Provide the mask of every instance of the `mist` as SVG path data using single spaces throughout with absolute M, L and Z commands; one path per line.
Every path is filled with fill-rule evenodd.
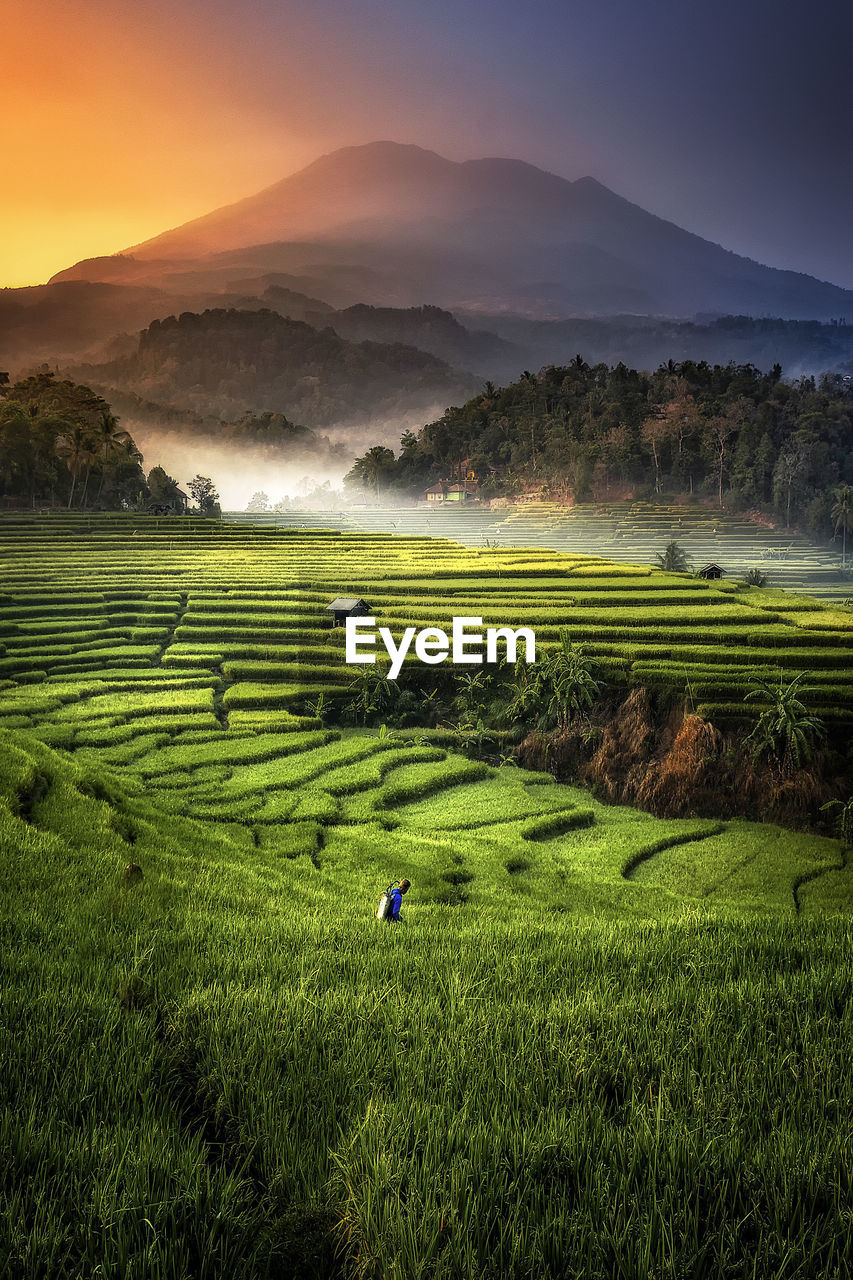
M 143 455 L 145 473 L 160 465 L 186 491 L 195 474 L 209 476 L 218 490 L 222 511 L 244 511 L 255 492 L 265 492 L 271 505 L 288 500 L 298 507 L 343 506 L 349 501 L 343 495 L 342 482 L 357 456 L 378 443 L 398 451 L 400 436 L 406 430 L 415 430 L 441 416 L 447 406 L 437 403 L 424 411 L 404 413 L 393 419 L 376 419 L 360 426 L 340 425 L 331 427 L 323 434 L 330 447 L 319 452 L 304 449 L 285 452 L 261 445 L 223 443 L 212 436 L 192 435 L 127 416 L 121 420 Z M 328 485 L 325 495 L 314 491 Z

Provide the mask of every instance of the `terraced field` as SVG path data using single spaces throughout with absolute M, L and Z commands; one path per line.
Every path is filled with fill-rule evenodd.
M 534 548 L 506 551 L 420 538 L 279 531 L 197 521 L 51 518 L 0 521 L 0 925 L 3 990 L 0 1055 L 0 1274 L 18 1280 L 316 1277 L 326 1280 L 557 1280 L 630 1275 L 636 1280 L 845 1277 L 853 1266 L 849 1225 L 853 928 L 853 863 L 839 841 L 739 821 L 659 820 L 508 765 L 498 769 L 447 750 L 433 734 L 327 729 L 308 707 L 318 694 L 343 694 L 351 678 L 324 606 L 338 593 L 363 595 L 393 630 L 462 613 L 533 627 L 546 644 L 565 623 L 596 652 L 613 682 L 655 678 L 679 691 L 692 662 L 696 686 L 735 701 L 750 671 L 809 668 L 811 697 L 841 732 L 853 712 L 848 615 L 815 603 Z M 404 929 L 379 927 L 371 915 L 378 892 L 403 874 L 412 881 Z
M 364 841 L 363 826 L 386 833 L 364 866 L 366 885 L 404 872 L 418 881 L 420 903 L 472 900 L 485 912 L 549 898 L 564 910 L 662 908 L 661 888 L 672 885 L 674 910 L 684 898 L 742 900 L 757 883 L 761 905 L 784 911 L 820 909 L 840 897 L 837 844 L 701 822 L 662 825 L 643 815 L 595 806 L 584 794 L 514 769 L 497 771 L 446 751 L 447 733 L 397 730 L 385 736 L 328 729 L 310 710 L 317 697 L 348 699 L 355 669 L 344 666 L 343 630 L 333 628 L 325 605 L 338 593 L 363 595 L 397 637 L 406 626 L 446 625 L 456 613 L 535 629 L 540 647 L 553 643 L 563 625 L 595 655 L 612 683 L 670 687 L 719 720 L 750 713 L 741 700 L 751 677 L 809 670 L 806 695 L 826 721 L 840 729 L 853 718 L 853 617 L 800 598 L 539 550 L 466 548 L 439 539 L 266 530 L 204 521 L 51 518 L 41 521 L 4 521 L 0 528 L 4 590 L 0 602 L 0 729 L 17 730 L 130 782 L 165 812 L 240 829 L 265 856 L 304 859 L 314 867 L 351 860 Z M 801 898 L 797 886 L 826 871 Z M 570 864 L 560 850 L 573 832 Z M 783 848 L 782 870 L 769 874 Z M 705 845 L 715 852 L 705 868 Z
M 341 512 L 229 513 L 227 520 L 282 528 L 394 533 L 448 538 L 463 544 L 539 547 L 580 555 L 602 555 L 621 563 L 657 565 L 657 556 L 673 538 L 683 547 L 696 570 L 711 561 L 721 564 L 730 578 L 742 578 L 754 567 L 764 572 L 771 587 L 805 592 L 827 601 L 840 601 L 853 595 L 853 572 L 843 573 L 840 548 L 823 546 L 801 535 L 779 528 L 765 528 L 743 517 L 703 506 L 645 503 L 583 503 L 570 507 L 548 502 L 532 502 L 498 510 L 450 505 L 443 507 L 348 508 Z
M 130 718 L 146 729 L 161 727 L 154 718 L 174 706 L 173 730 L 294 728 L 318 696 L 343 698 L 354 673 L 343 665 L 343 633 L 332 628 L 326 606 L 335 595 L 359 594 L 397 638 L 406 626 L 448 625 L 453 614 L 481 616 L 485 625 L 532 626 L 542 648 L 554 644 L 562 626 L 593 655 L 613 683 L 669 688 L 719 724 L 756 714 L 742 699 L 752 679 L 806 674 L 804 699 L 831 725 L 853 720 L 853 611 L 819 604 L 812 597 L 662 573 L 642 566 L 536 548 L 465 547 L 438 538 L 295 531 L 205 521 L 51 515 L 43 519 L 6 518 L 0 524 L 3 588 L 0 604 L 0 681 L 0 725 L 35 728 L 53 743 L 73 744 L 77 735 L 111 732 L 120 738 Z

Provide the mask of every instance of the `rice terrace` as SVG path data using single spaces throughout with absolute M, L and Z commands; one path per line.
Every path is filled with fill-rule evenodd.
M 853 1269 L 853 1076 L 853 887 L 850 732 L 853 721 L 853 616 L 832 566 L 811 594 L 807 562 L 798 580 L 753 587 L 734 575 L 718 581 L 542 543 L 535 506 L 488 518 L 523 538 L 425 517 L 361 518 L 215 519 L 73 512 L 0 516 L 0 846 L 2 850 L 2 1273 L 11 1277 L 361 1277 L 388 1280 L 464 1277 L 837 1277 Z M 395 682 L 382 665 L 350 667 L 328 606 L 336 598 L 360 599 L 394 636 L 475 614 L 485 625 L 535 628 L 537 666 L 426 667 L 407 656 Z M 400 929 L 374 919 L 377 894 L 402 876 L 411 881 Z
M 718 6 L 645 4 L 396 3 L 8 0 L 3 9 L 3 183 L 0 244 L 0 1280 L 852 1280 L 853 1262 L 853 172 L 851 165 L 853 6 L 738 3 L 736 24 Z

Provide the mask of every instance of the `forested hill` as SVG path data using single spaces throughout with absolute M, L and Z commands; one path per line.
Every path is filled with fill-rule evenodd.
M 466 398 L 479 383 L 471 375 L 455 372 L 439 358 L 400 343 L 350 342 L 328 328 L 318 329 L 265 308 L 255 311 L 216 309 L 152 322 L 140 336 L 138 349 L 130 356 L 104 364 L 80 366 L 87 379 L 167 405 L 176 404 L 199 413 L 233 416 L 247 410 L 280 412 L 310 427 L 369 421 Z
M 821 537 L 831 536 L 837 522 L 838 488 L 853 483 L 853 381 L 836 375 L 787 382 L 778 368 L 764 374 L 750 365 L 666 364 L 651 375 L 620 365 L 588 365 L 579 355 L 570 366 L 548 367 L 500 389 L 488 383 L 480 394 L 414 434 L 404 433 L 399 454 L 376 447 L 358 459 L 347 480 L 350 486 L 420 495 L 429 484 L 458 477 L 462 460 L 469 458 L 483 497 L 516 494 L 540 487 L 566 499 L 604 498 L 630 488 L 636 496 L 684 493 L 708 497 L 732 507 L 764 509 Z
M 508 379 L 517 375 L 525 365 L 530 363 L 528 351 L 523 347 L 510 343 L 490 332 L 463 326 L 452 313 L 437 307 L 428 305 L 404 309 L 360 304 L 345 309 L 313 315 L 307 311 L 304 317 L 310 324 L 331 326 L 338 335 L 351 341 L 373 341 L 387 344 L 404 343 L 430 353 L 456 367 L 473 371 L 481 375 Z M 276 308 L 284 314 L 284 309 L 276 303 Z

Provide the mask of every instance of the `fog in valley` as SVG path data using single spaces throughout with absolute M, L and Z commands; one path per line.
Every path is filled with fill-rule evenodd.
M 403 414 L 393 420 L 378 420 L 362 425 L 333 426 L 316 438 L 316 448 L 280 448 L 259 443 L 222 441 L 211 435 L 191 434 L 128 416 L 121 419 L 143 456 L 146 474 L 159 465 L 186 491 L 193 476 L 200 474 L 211 478 L 219 492 L 222 511 L 244 511 L 255 493 L 266 493 L 271 507 L 285 500 L 290 506 L 317 509 L 345 505 L 343 480 L 357 456 L 378 443 L 398 451 L 401 434 L 440 417 L 446 406 L 438 404 L 418 415 Z

